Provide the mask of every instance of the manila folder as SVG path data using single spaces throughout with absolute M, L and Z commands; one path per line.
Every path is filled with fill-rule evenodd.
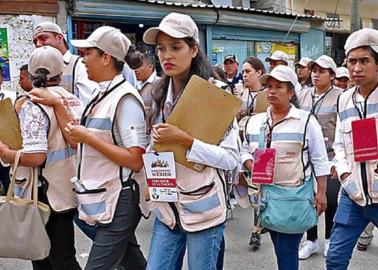
M 10 98 L 5 99 L 0 101 L 0 140 L 14 150 L 18 150 L 22 148 L 22 140 L 19 121 L 15 110 Z
M 221 140 L 230 126 L 241 106 L 241 100 L 238 98 L 209 82 L 195 75 L 193 75 L 187 85 L 167 121 L 169 123 L 176 126 L 189 134 L 193 137 L 206 143 L 218 145 Z M 187 149 L 183 146 L 179 144 L 155 144 L 154 149 L 159 152 L 173 151 L 175 159 L 175 161 L 189 168 L 199 171 L 205 170 L 205 165 L 188 162 L 186 157 Z

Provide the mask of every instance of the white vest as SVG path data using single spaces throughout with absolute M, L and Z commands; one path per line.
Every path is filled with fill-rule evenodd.
M 332 160 L 334 156 L 333 146 L 332 148 L 335 136 L 337 103 L 338 97 L 343 90 L 335 86 L 331 86 L 333 87 L 325 93 L 317 102 L 314 102 L 314 96 L 313 98 L 314 89 L 313 87 L 304 89 L 301 93 L 299 99 L 300 105 L 302 109 L 311 112 L 315 114 L 321 126 L 324 137 L 328 155 L 329 159 Z
M 340 94 L 338 104 L 338 112 L 341 124 L 342 138 L 343 136 L 345 150 L 347 161 L 351 175 L 342 181 L 341 184 L 344 189 L 348 194 L 350 198 L 358 204 L 362 206 L 373 203 L 378 203 L 378 175 L 375 171 L 378 161 L 378 160 L 373 160 L 362 163 L 354 161 L 354 157 L 351 122 L 355 120 L 361 119 L 357 109 L 354 104 L 353 100 L 357 91 L 356 86 Z M 362 114 L 362 118 L 378 118 L 378 87 L 365 99 L 366 107 L 365 105 L 366 117 Z M 366 171 L 366 178 L 361 177 L 363 176 L 362 170 Z
M 132 187 L 135 183 L 130 177 L 126 182 L 122 183 L 122 179 L 126 178 L 122 175 L 123 171 L 121 166 L 115 163 L 94 148 L 86 144 L 81 144 L 78 153 L 80 162 L 78 170 L 78 177 L 87 191 L 76 193 L 79 204 L 79 218 L 92 225 L 97 223 L 106 224 L 111 223 L 114 215 L 118 200 L 123 184 Z M 97 96 L 92 99 L 85 109 L 82 119 L 82 123 L 93 134 L 105 142 L 115 144 L 113 129 L 117 108 L 119 103 L 123 97 L 130 94 L 136 97 L 143 107 L 143 102 L 137 90 L 123 79 L 97 100 Z M 141 189 L 141 198 L 144 192 Z
M 41 174 L 48 182 L 47 196 L 50 205 L 54 211 L 59 212 L 75 208 L 77 206 L 74 189 L 70 179 L 76 175 L 76 151 L 69 147 L 64 138 L 55 115 L 53 107 L 38 104 L 46 114 L 49 120 L 48 145 L 48 151 L 45 163 L 40 169 Z M 80 116 L 74 112 L 80 113 L 81 102 L 78 98 L 71 94 L 61 87 L 49 87 L 46 91 L 50 91 L 56 95 L 67 101 L 68 111 L 78 118 Z M 31 168 L 24 167 L 20 166 L 17 171 L 17 181 L 14 192 L 17 197 L 25 197 L 27 194 L 26 190 L 29 190 Z M 19 102 L 23 102 L 22 98 L 17 103 L 17 107 L 20 106 Z

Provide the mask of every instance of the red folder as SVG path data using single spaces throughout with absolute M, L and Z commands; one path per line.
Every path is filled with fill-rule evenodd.
M 369 160 L 374 160 L 378 159 L 378 145 L 377 140 L 376 119 L 374 118 L 369 118 L 365 119 L 352 121 L 351 126 L 352 124 L 352 134 L 353 142 L 354 158 L 356 162 L 363 162 Z
M 254 153 L 254 162 L 252 172 L 252 183 L 255 184 L 273 184 L 276 160 L 276 149 L 272 148 L 266 148 L 264 149 L 256 149 Z

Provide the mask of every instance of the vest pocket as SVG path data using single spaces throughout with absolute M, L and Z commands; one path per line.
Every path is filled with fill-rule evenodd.
M 149 203 L 149 207 L 151 211 L 155 216 L 158 220 L 167 226 L 172 229 L 175 225 L 175 217 L 173 212 L 168 203 L 155 202 L 151 201 Z
M 225 209 L 225 199 L 220 196 L 224 196 L 219 188 L 219 183 L 212 182 L 212 184 L 205 186 L 201 189 L 191 192 L 187 192 L 183 193 L 181 190 L 179 193 L 179 197 L 178 210 L 180 214 L 181 222 L 189 225 L 192 224 L 202 223 L 222 215 Z
M 342 136 L 343 138 L 346 151 L 346 154 L 349 156 L 354 154 L 353 148 L 352 133 L 351 124 L 349 123 L 347 123 L 342 126 Z
M 342 187 L 347 193 L 350 197 L 351 199 L 356 200 L 362 200 L 363 198 L 362 192 L 360 187 L 358 187 L 355 181 L 354 182 L 351 176 L 354 174 L 351 174 L 351 175 L 342 181 L 341 180 L 341 185 Z
M 101 222 L 103 220 L 107 220 L 111 218 L 110 211 L 107 211 L 107 205 L 105 200 L 106 198 L 106 194 L 107 188 L 99 188 L 97 189 L 88 189 L 82 192 L 76 192 L 77 197 L 79 204 L 79 217 L 84 220 L 96 222 L 97 221 Z

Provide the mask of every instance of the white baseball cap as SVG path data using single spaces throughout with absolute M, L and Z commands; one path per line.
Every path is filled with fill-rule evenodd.
M 62 30 L 60 26 L 57 24 L 49 21 L 45 21 L 38 24 L 34 29 L 33 34 L 33 38 L 39 34 L 43 32 L 50 32 L 62 35 L 63 37 L 64 43 L 66 47 L 67 48 L 68 48 L 68 44 L 66 40 Z
M 293 70 L 293 69 L 287 66 L 282 65 L 278 65 L 269 73 L 271 74 L 266 74 L 262 75 L 259 79 L 262 84 L 266 84 L 269 78 L 273 78 L 281 82 L 290 82 L 295 87 L 298 83 L 297 75 L 296 74 Z
M 336 75 L 335 76 L 337 79 L 345 77 L 349 79 L 350 81 L 350 77 L 348 69 L 345 67 L 338 67 L 336 71 Z
M 174 38 L 179 38 L 192 37 L 199 45 L 199 35 L 198 28 L 196 24 L 190 16 L 184 14 L 172 12 L 164 17 L 160 23 L 158 27 L 152 27 L 146 30 L 143 36 L 143 41 L 148 44 L 156 44 L 158 34 L 160 31 Z
M 53 77 L 62 73 L 64 69 L 63 57 L 61 52 L 57 49 L 53 47 L 49 46 L 42 46 L 34 49 L 29 60 L 28 66 L 28 70 L 31 75 L 35 77 L 37 69 L 43 68 L 49 71 L 46 77 L 49 79 Z
M 348 55 L 351 50 L 358 48 L 358 47 L 367 46 L 371 47 L 374 51 L 378 53 L 378 30 L 366 28 L 363 28 L 363 29 L 353 32 L 347 39 L 345 43 L 344 50 L 345 48 L 345 54 Z
M 311 58 L 307 57 L 302 57 L 299 62 L 295 63 L 295 66 L 299 65 L 303 67 L 307 67 L 308 65 L 312 60 Z
M 308 65 L 309 68 L 311 68 L 316 64 L 323 68 L 327 69 L 331 69 L 336 75 L 337 66 L 333 59 L 330 57 L 326 55 L 322 55 L 314 61 L 311 61 Z
M 265 61 L 268 62 L 271 60 L 275 61 L 279 61 L 280 60 L 286 62 L 288 65 L 289 59 L 288 55 L 284 52 L 280 50 L 276 50 L 271 56 L 266 58 Z
M 71 40 L 71 44 L 75 47 L 80 48 L 98 48 L 114 57 L 120 61 L 125 62 L 125 58 L 128 52 L 131 42 L 119 29 L 109 26 L 102 26 L 93 31 L 92 33 L 87 39 L 79 40 Z

